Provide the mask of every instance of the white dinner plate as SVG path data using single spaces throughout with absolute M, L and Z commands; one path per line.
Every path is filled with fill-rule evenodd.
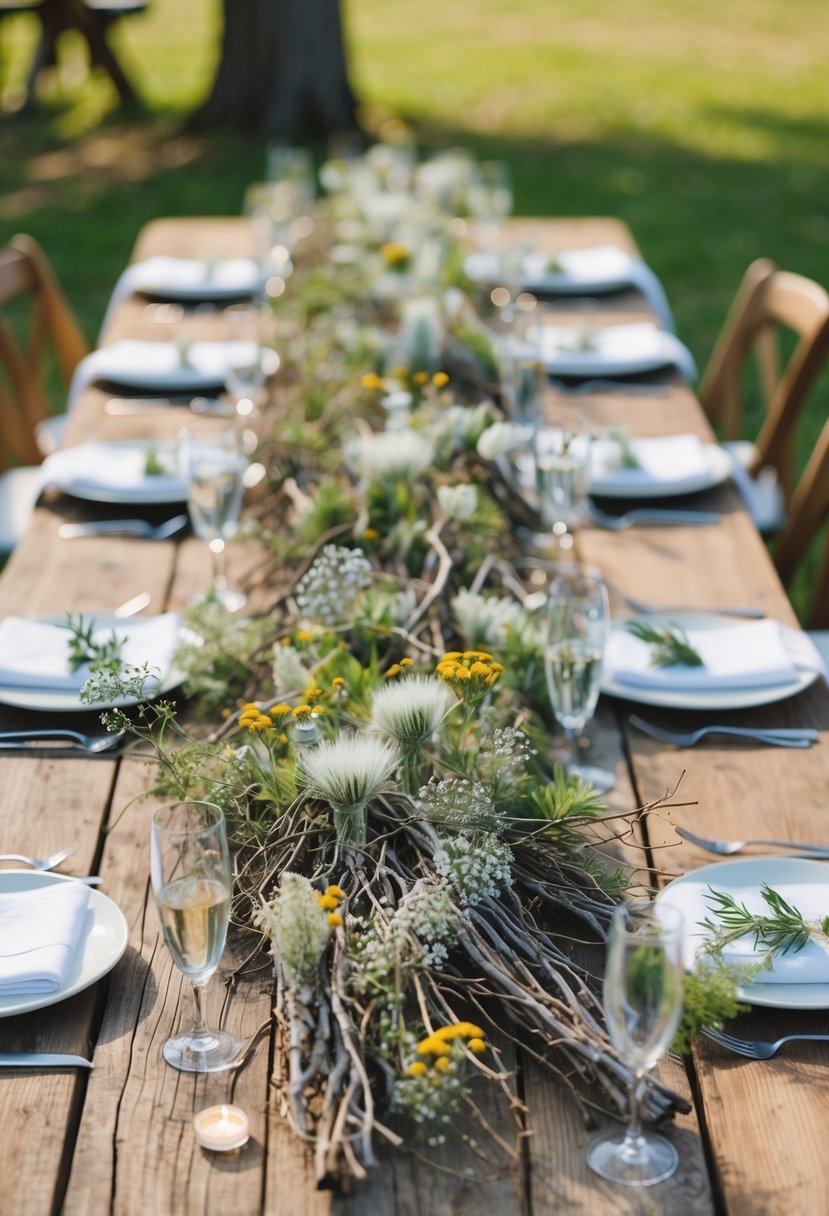
M 48 457 L 44 465 L 44 484 L 72 496 L 84 500 L 106 503 L 132 505 L 148 505 L 187 502 L 188 492 L 185 477 L 178 467 L 178 444 L 146 439 L 132 439 L 105 443 L 92 443 L 81 445 L 78 449 L 64 448 Z M 107 452 L 119 461 L 136 452 L 142 465 L 148 452 L 153 452 L 168 472 L 162 475 L 147 475 L 130 485 L 107 484 L 102 480 L 98 482 L 94 471 L 90 474 L 86 473 L 85 464 L 87 455 L 98 468 L 107 470 Z
M 173 342 L 129 340 L 125 339 L 97 350 L 86 358 L 86 372 L 90 379 L 133 390 L 151 392 L 205 392 L 224 388 L 229 369 L 235 363 L 248 363 L 255 344 L 241 341 L 194 341 L 188 345 L 187 360 L 183 363 L 179 346 Z
M 631 286 L 635 260 L 629 253 L 617 247 L 603 246 L 591 249 L 561 250 L 556 259 L 539 252 L 528 253 L 523 259 L 522 289 L 536 294 L 573 295 L 613 293 Z M 498 255 L 486 252 L 477 252 L 469 255 L 465 263 L 466 272 L 473 281 L 482 284 L 495 284 L 503 278 Z M 551 269 L 551 262 L 557 262 L 556 268 Z
M 12 1016 L 46 1007 L 63 1001 L 88 987 L 109 972 L 121 958 L 128 944 L 129 930 L 124 915 L 115 903 L 96 889 L 90 889 L 90 899 L 80 940 L 71 967 L 63 984 L 53 992 L 27 995 L 0 996 L 0 1017 Z M 31 890 L 57 883 L 75 881 L 70 877 L 49 872 L 36 872 L 29 870 L 2 870 L 0 874 L 0 893 L 5 894 Z
M 650 321 L 602 327 L 590 334 L 590 345 L 582 346 L 583 334 L 576 326 L 544 326 L 542 332 L 530 336 L 530 341 L 540 343 L 540 357 L 549 375 L 576 378 L 636 376 L 674 365 L 687 376 L 693 377 L 695 370 L 691 354 L 673 333 L 660 329 Z
M 736 688 L 689 689 L 640 687 L 613 679 L 606 673 L 602 676 L 601 692 L 638 703 L 687 710 L 724 710 L 754 707 L 786 699 L 808 688 L 822 674 L 813 667 L 803 667 L 789 682 L 763 686 Z M 719 629 L 738 626 L 746 623 L 708 613 L 681 612 L 647 614 L 648 623 L 658 627 L 673 625 L 683 630 Z M 803 632 L 781 624 L 780 629 L 784 644 L 793 661 L 804 663 L 815 662 L 812 644 Z M 625 630 L 627 621 L 614 621 L 611 630 Z
M 672 479 L 643 478 L 641 470 L 622 468 L 592 473 L 590 490 L 591 494 L 618 499 L 638 499 L 672 497 L 700 492 L 714 487 L 726 481 L 731 475 L 731 463 L 729 455 L 715 443 L 702 446 L 707 469 L 696 474 Z
M 0 703 L 17 708 L 49 712 L 87 712 L 129 706 L 162 696 L 182 683 L 185 675 L 172 666 L 156 688 L 142 697 L 123 697 L 116 701 L 91 703 L 81 702 L 77 692 L 65 689 L 34 688 L 0 684 Z M 116 630 L 125 624 L 124 619 L 105 613 L 83 613 L 85 618 L 94 620 L 97 624 Z M 65 621 L 65 614 L 39 618 L 52 624 Z
M 774 888 L 786 884 L 824 887 L 829 907 L 829 869 L 827 863 L 803 859 L 768 856 L 712 863 L 673 880 L 658 895 L 657 902 L 672 905 L 679 900 L 685 919 L 686 952 L 695 954 L 699 946 L 692 941 L 701 931 L 698 923 L 711 915 L 711 909 L 704 896 L 708 886 L 728 892 L 740 901 L 739 888 L 757 891 L 763 882 Z M 774 1008 L 816 1009 L 829 1008 L 829 983 L 778 983 L 749 983 L 738 987 L 739 999 L 749 1004 Z M 698 892 L 689 890 L 689 884 L 706 884 Z

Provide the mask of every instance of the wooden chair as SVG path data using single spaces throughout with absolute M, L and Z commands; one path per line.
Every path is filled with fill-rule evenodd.
M 784 585 L 789 585 L 804 557 L 817 539 L 822 529 L 826 528 L 819 555 L 817 575 L 812 588 L 808 625 L 822 633 L 811 635 L 821 644 L 829 670 L 829 420 L 827 420 L 792 498 L 788 519 L 778 538 L 774 555 L 774 561 Z
M 772 532 L 781 525 L 795 485 L 793 438 L 798 415 L 816 376 L 829 353 L 829 295 L 821 286 L 806 277 L 777 269 L 772 261 L 763 258 L 750 264 L 730 310 L 700 386 L 700 400 L 709 418 L 720 425 L 734 455 L 746 466 L 750 475 L 756 479 L 761 470 L 774 469 L 781 490 L 776 521 L 769 517 L 763 530 Z M 741 441 L 743 430 L 742 390 L 745 366 L 751 354 L 755 354 L 766 413 L 759 433 L 752 446 Z M 782 330 L 793 331 L 797 342 L 788 361 L 781 361 L 780 342 Z
M 57 419 L 50 406 L 45 383 L 53 362 L 64 384 L 68 386 L 75 369 L 89 348 L 41 249 L 31 237 L 17 236 L 0 254 L 0 552 L 14 547 L 38 493 L 40 481 L 37 467 L 53 443 L 50 425 Z

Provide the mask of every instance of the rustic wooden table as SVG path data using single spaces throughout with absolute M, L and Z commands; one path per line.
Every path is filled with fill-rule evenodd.
M 483 1163 L 453 1143 L 434 1165 L 400 1151 L 384 1155 L 382 1167 L 346 1198 L 315 1190 L 308 1155 L 286 1126 L 269 1087 L 271 1051 L 267 1039 L 239 1074 L 198 1078 L 169 1069 L 161 1060 L 160 1045 L 190 1014 L 188 987 L 162 945 L 148 886 L 148 825 L 153 803 L 126 807 L 150 781 L 140 759 L 4 757 L 0 790 L 0 846 L 41 855 L 77 838 L 82 846 L 65 868 L 104 876 L 103 890 L 123 909 L 131 931 L 128 952 L 108 978 L 60 1005 L 0 1022 L 0 1048 L 95 1053 L 93 1073 L 4 1070 L 0 1078 L 0 1210 L 9 1216 L 43 1216 L 50 1212 L 172 1216 L 203 1212 L 435 1216 L 496 1210 L 503 1216 L 556 1212 L 766 1215 L 829 1211 L 829 1185 L 821 1162 L 829 1124 L 825 1045 L 798 1044 L 766 1063 L 747 1063 L 703 1041 L 686 1065 L 669 1059 L 661 1064 L 662 1078 L 694 1104 L 670 1131 L 682 1163 L 674 1179 L 639 1193 L 601 1182 L 585 1166 L 585 1148 L 594 1131 L 585 1127 L 570 1095 L 528 1056 L 515 1061 L 527 1114 L 522 1120 L 479 1098 L 505 1148 L 498 1158 Z M 824 843 L 829 757 L 827 737 L 805 752 L 710 744 L 688 752 L 665 748 L 626 727 L 627 704 L 607 699 L 595 722 L 595 752 L 618 773 L 610 805 L 626 811 L 662 795 L 682 778 L 683 820 L 708 836 L 784 836 Z M 578 538 L 581 556 L 603 570 L 614 591 L 685 606 L 756 603 L 782 622 L 797 623 L 761 541 L 730 484 L 702 495 L 700 504 L 723 513 L 716 528 L 637 528 L 618 534 L 585 527 Z M 182 605 L 209 580 L 209 557 L 198 539 L 161 543 L 96 539 L 61 542 L 57 532 L 66 500 L 43 506 L 0 580 L 0 613 L 33 614 L 111 608 L 140 590 L 152 593 L 151 612 Z M 550 410 L 584 409 L 599 423 L 623 421 L 636 434 L 710 432 L 691 389 L 676 381 L 661 395 L 630 392 L 572 398 L 550 392 Z M 172 220 L 153 223 L 141 234 L 135 257 L 159 253 L 222 255 L 247 252 L 248 232 L 241 220 Z M 118 419 L 102 412 L 106 394 L 91 388 L 72 413 L 68 440 L 175 434 L 183 410 Z M 215 979 L 209 987 L 210 1012 L 245 1040 L 270 1016 L 272 980 L 267 967 L 230 991 Z M 225 1158 L 203 1153 L 192 1138 L 193 1111 L 231 1097 L 251 1114 L 252 1140 L 242 1152 Z M 644 858 L 659 882 L 711 859 L 676 838 L 666 815 L 648 822 Z M 822 680 L 798 697 L 739 715 L 757 725 L 812 725 L 829 731 L 829 693 Z M 551 248 L 614 242 L 632 247 L 627 229 L 613 220 L 533 221 Z M 740 1021 L 740 1032 L 770 1038 L 791 1031 L 829 1031 L 827 1012 L 754 1010 Z M 172 328 L 140 299 L 120 304 L 104 337 L 166 337 Z M 647 310 L 641 298 L 628 293 L 599 303 L 594 317 L 600 324 Z M 192 312 L 174 325 L 176 335 L 223 335 L 221 313 Z M 0 729 L 35 717 L 0 707 Z M 693 714 L 658 713 L 669 725 L 697 722 Z M 463 1174 L 468 1161 L 488 1180 L 471 1183 Z M 566 318 L 579 306 L 560 302 L 555 308 Z

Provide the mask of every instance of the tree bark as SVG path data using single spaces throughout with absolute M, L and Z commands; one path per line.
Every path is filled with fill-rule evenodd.
M 322 139 L 334 132 L 357 129 L 356 103 L 348 78 L 339 0 L 223 0 L 224 26 L 220 60 L 211 93 L 191 122 L 197 127 L 228 126 L 254 134 L 305 142 Z

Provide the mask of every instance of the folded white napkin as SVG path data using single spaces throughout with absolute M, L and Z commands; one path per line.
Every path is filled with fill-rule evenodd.
M 671 365 L 675 366 L 689 379 L 696 378 L 696 367 L 690 351 L 671 333 L 659 328 L 650 321 L 596 328 L 588 333 L 576 327 L 546 326 L 531 337 L 539 343 L 541 358 L 551 375 L 582 376 L 620 375 L 633 374 Z
M 184 346 L 171 342 L 156 342 L 128 339 L 99 348 L 81 360 L 73 376 L 68 397 L 68 409 L 72 407 L 79 396 L 95 379 L 108 380 L 134 388 L 152 390 L 172 389 L 193 390 L 213 388 L 224 384 L 229 368 L 254 362 L 258 354 L 256 343 L 240 341 L 197 341 Z
M 705 446 L 695 434 L 681 434 L 655 438 L 631 439 L 629 447 L 639 465 L 626 467 L 621 464 L 622 453 L 618 442 L 608 437 L 600 437 L 594 440 L 591 449 L 591 468 L 594 481 L 611 475 L 614 481 L 623 478 L 634 490 L 637 485 L 649 485 L 655 482 L 671 483 L 705 475 L 709 470 Z
M 563 250 L 555 255 L 556 265 L 551 265 L 551 255 L 535 251 L 527 253 L 524 260 L 522 285 L 525 290 L 541 295 L 548 294 L 572 295 L 613 291 L 628 287 L 637 288 L 647 299 L 663 329 L 673 332 L 674 324 L 672 313 L 662 284 L 652 269 L 641 259 L 614 245 L 604 245 L 588 248 Z M 465 269 L 474 282 L 489 283 L 497 281 L 502 272 L 497 251 L 472 253 L 466 260 Z
M 66 881 L 51 883 L 47 886 L 0 895 L 0 996 L 32 995 L 57 991 L 65 981 L 83 936 L 91 890 L 83 884 Z
M 700 923 L 707 918 L 718 923 L 711 909 L 711 894 L 708 882 L 684 880 L 668 886 L 660 900 L 679 910 L 685 918 L 684 961 L 687 968 L 693 967 L 695 956 L 707 936 Z M 826 944 L 810 941 L 801 951 L 774 955 L 772 969 L 761 971 L 752 979 L 751 983 L 829 983 L 829 948 Z M 814 920 L 829 915 L 829 885 L 772 883 L 773 889 L 800 911 L 807 920 Z M 727 892 L 752 913 L 766 913 L 768 909 L 757 886 L 740 886 L 732 882 L 713 883 L 714 890 Z M 726 963 L 745 964 L 760 961 L 766 955 L 755 950 L 753 935 L 747 935 L 729 944 L 722 957 Z
M 88 664 L 84 664 L 73 672 L 69 665 L 70 631 L 56 624 L 16 617 L 6 617 L 0 624 L 0 684 L 7 687 L 72 691 L 79 691 L 90 675 Z M 148 662 L 153 673 L 147 684 L 148 691 L 164 681 L 170 672 L 175 651 L 178 646 L 181 622 L 179 614 L 170 612 L 153 617 L 126 619 L 113 625 L 100 626 L 94 630 L 93 637 L 99 640 L 110 639 L 114 628 L 117 637 L 125 639 L 121 652 L 121 660 L 126 666 L 139 667 Z M 94 614 L 85 614 L 86 619 L 94 618 Z
M 161 443 L 157 445 L 90 442 L 73 447 L 60 449 L 48 456 L 42 466 L 42 486 L 54 485 L 62 489 L 105 493 L 127 491 L 132 494 L 146 492 L 155 499 L 167 494 L 169 501 L 186 500 L 187 494 L 183 472 L 177 466 L 179 460 L 173 445 Z M 152 451 L 163 472 L 148 474 L 146 470 L 148 450 Z
M 679 665 L 660 667 L 651 665 L 652 647 L 629 632 L 623 623 L 612 630 L 605 652 L 604 667 L 606 677 L 616 682 L 642 688 L 695 691 L 738 688 L 764 687 L 787 683 L 796 678 L 798 666 L 790 656 L 777 621 L 757 621 L 709 629 L 689 629 L 685 631 L 686 638 L 703 660 L 703 667 Z
M 129 278 L 133 290 L 147 291 L 181 291 L 194 298 L 200 296 L 212 297 L 218 294 L 235 294 L 242 295 L 256 292 L 261 285 L 261 273 L 257 264 L 253 259 L 245 258 L 212 261 L 163 256 L 155 256 L 129 267 Z

